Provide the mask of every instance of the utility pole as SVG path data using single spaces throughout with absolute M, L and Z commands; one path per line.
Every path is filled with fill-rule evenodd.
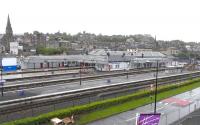
M 3 83 L 4 85 L 2 78 L 2 72 L 3 70 L 1 65 L 1 95 L 4 96 L 3 93 Z
M 127 80 L 129 77 L 129 69 L 127 69 Z
M 81 74 L 81 62 L 80 65 L 80 69 L 79 73 L 80 77 L 80 87 L 82 83 Z
M 155 92 L 155 100 L 154 104 L 155 102 L 154 110 L 154 114 L 156 114 L 156 109 L 157 95 L 157 89 L 158 75 L 158 68 L 159 64 L 157 59 L 157 63 L 156 74 L 156 79 Z
M 1 63 L 0 69 L 1 67 L 1 74 L 0 75 L 1 79 L 0 77 L 1 90 L 1 95 L 4 96 L 3 91 L 3 89 L 4 81 L 2 77 L 4 77 L 2 75 L 3 71 L 2 60 L 2 56 L 0 60 L 1 61 L 0 65 Z

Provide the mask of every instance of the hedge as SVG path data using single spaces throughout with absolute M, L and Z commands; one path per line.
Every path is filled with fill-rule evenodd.
M 44 114 L 34 117 L 27 118 L 13 121 L 11 122 L 5 123 L 2 125 L 39 125 L 44 123 L 48 123 L 52 118 L 57 117 L 61 118 L 72 115 L 72 114 L 76 115 L 85 113 L 93 111 L 99 109 L 107 108 L 108 107 L 130 101 L 130 100 L 137 99 L 148 96 L 153 93 L 152 92 L 148 90 L 146 91 L 139 91 L 135 93 L 128 95 L 106 100 L 95 102 L 92 103 L 79 106 L 72 107 L 64 109 L 62 109 L 52 112 Z M 200 81 L 200 78 L 196 78 L 198 79 L 189 80 L 183 83 L 179 84 L 173 84 L 162 86 L 158 88 L 158 93 L 161 92 L 167 91 L 168 90 L 177 88 L 182 86 L 186 86 Z

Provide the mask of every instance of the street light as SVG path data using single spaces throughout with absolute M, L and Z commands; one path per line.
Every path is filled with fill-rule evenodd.
M 4 96 L 3 89 L 4 91 L 3 85 L 4 87 L 5 80 L 0 79 L 2 80 L 0 81 L 1 89 L 1 95 Z
M 128 76 L 129 74 L 129 69 L 127 69 L 127 79 L 130 77 Z
M 6 81 L 2 79 L 3 66 L 2 68 L 1 66 L 1 80 L 0 78 L 1 91 L 2 96 L 4 96 L 3 91 L 4 87 L 3 89 L 3 86 L 5 82 Z
M 155 85 L 156 83 L 155 88 L 155 101 L 154 112 L 156 115 L 156 109 L 157 95 L 157 89 L 158 75 L 158 68 L 159 64 L 157 59 L 157 63 L 156 74 L 156 81 Z
M 81 66 L 82 68 L 81 64 L 80 62 L 80 69 L 79 73 L 80 77 L 80 87 L 82 83 L 82 82 L 81 74 L 82 76 L 81 72 L 81 68 L 82 70 Z

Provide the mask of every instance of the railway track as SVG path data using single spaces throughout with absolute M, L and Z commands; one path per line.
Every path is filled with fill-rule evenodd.
M 125 72 L 114 72 L 101 75 L 93 75 L 85 76 L 87 75 L 81 77 L 63 78 L 67 74 L 58 74 L 56 75 L 38 76 L 38 79 L 36 80 L 32 80 L 35 78 L 26 79 L 28 78 L 21 78 L 15 79 L 13 82 L 16 84 L 12 85 L 11 83 L 10 84 L 8 79 L 8 85 L 4 86 L 4 92 L 12 91 L 22 89 L 34 88 L 38 87 L 47 86 L 58 84 L 62 84 L 74 82 L 82 80 L 83 81 L 97 79 L 112 77 L 115 77 L 129 75 L 139 74 L 151 72 L 155 72 L 157 70 L 155 69 L 150 69 L 146 70 L 140 70 Z M 14 81 L 16 80 L 28 80 L 26 81 L 20 81 L 20 83 L 17 82 L 19 81 Z M 160 69 L 159 71 L 163 71 L 167 68 L 162 68 L 164 69 Z M 54 77 L 52 78 L 47 78 L 49 77 Z M 167 69 L 167 70 L 171 70 L 169 69 Z M 60 80 L 59 78 L 60 76 Z
M 77 70 L 79 69 L 69 70 L 70 69 L 66 70 L 68 72 L 60 73 L 54 73 L 54 71 L 50 71 L 52 72 L 49 74 L 41 75 L 41 74 L 39 75 L 29 76 L 17 78 L 10 78 L 4 79 L 8 82 L 10 82 L 15 81 L 13 82 L 27 80 L 36 79 L 47 78 L 51 77 L 55 77 L 63 75 L 78 75 L 80 70 L 81 69 Z M 129 73 L 130 71 L 130 73 L 133 72 L 139 72 L 145 70 L 153 70 L 156 68 L 151 68 L 147 69 L 130 69 Z M 102 72 L 98 72 L 98 73 L 98 74 L 115 73 L 122 73 L 126 71 L 120 70 L 118 71 Z M 174 68 L 161 68 L 160 70 L 171 69 L 175 70 L 174 69 Z M 16 74 L 14 73 L 18 74 L 19 73 L 20 75 L 20 72 L 11 72 L 6 74 L 8 74 L 8 75 L 13 73 Z M 97 72 L 92 72 L 90 72 L 96 74 Z M 93 67 L 89 67 L 90 70 Z M 180 68 L 175 68 L 176 69 L 182 69 Z M 46 72 L 51 72 L 49 71 L 43 71 Z M 86 73 L 82 72 L 84 73 L 82 74 L 88 74 Z M 4 75 L 6 75 L 5 73 Z
M 42 69 L 28 70 L 23 70 L 15 72 L 3 72 L 2 76 L 3 75 L 7 75 L 20 74 L 35 73 L 40 73 L 45 72 L 43 73 L 47 72 L 60 71 L 76 70 L 80 69 L 80 67 L 66 67 L 68 68 L 64 67 L 66 68 L 53 68 L 49 69 L 51 68 L 47 69 Z M 88 67 L 84 67 L 90 69 L 91 67 L 91 69 L 95 67 L 92 66 L 86 66 Z
M 140 89 L 148 88 L 151 84 L 155 82 L 155 78 L 150 78 L 152 79 L 146 79 L 138 81 L 127 82 L 114 84 L 100 86 L 83 89 L 72 90 L 70 91 L 47 94 L 36 96 L 24 98 L 0 102 L 0 114 L 4 115 L 10 113 L 17 112 L 34 108 L 62 103 L 63 102 L 70 101 L 75 99 L 79 99 L 89 97 L 93 97 L 97 98 L 103 96 L 105 96 L 111 94 L 118 93 L 126 91 L 134 91 Z M 183 81 L 188 79 L 195 78 L 200 76 L 200 71 L 192 73 L 187 73 L 176 75 L 172 75 L 158 78 L 159 85 L 167 84 L 177 82 Z

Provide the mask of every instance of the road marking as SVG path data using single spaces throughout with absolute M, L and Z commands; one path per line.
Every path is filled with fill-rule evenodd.
M 129 121 L 131 121 L 137 118 L 135 117 L 125 120 L 128 122 Z
M 166 107 L 160 107 L 162 108 L 158 108 L 157 110 L 160 110 Z
M 171 102 L 173 103 L 166 103 L 164 104 L 165 106 L 163 107 L 158 108 L 157 111 L 165 108 L 166 104 L 167 105 L 170 104 L 174 104 L 176 102 Z M 137 118 L 135 117 L 132 118 L 128 119 L 125 121 L 127 122 L 131 121 Z M 163 112 L 160 114 L 164 115 L 166 113 Z M 160 101 L 159 103 L 161 104 Z M 148 112 L 148 111 L 147 110 L 147 112 Z
M 190 95 L 192 96 L 196 96 L 198 94 L 192 94 L 194 95 Z

